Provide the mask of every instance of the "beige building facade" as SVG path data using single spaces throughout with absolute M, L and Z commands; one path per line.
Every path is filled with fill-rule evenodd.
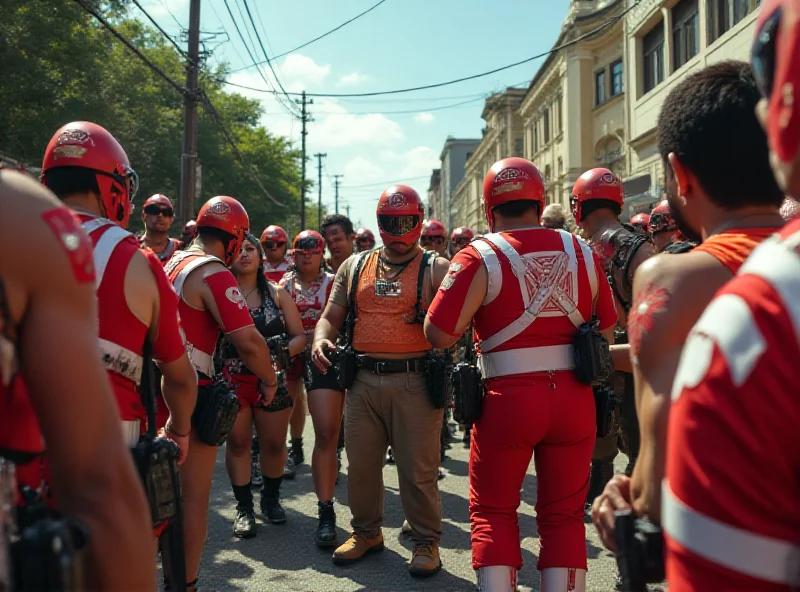
M 683 77 L 708 65 L 727 59 L 748 60 L 760 0 L 642 0 L 626 14 L 625 62 L 628 66 L 626 76 L 630 137 L 627 155 L 627 167 L 630 173 L 625 185 L 637 184 L 641 192 L 633 195 L 626 194 L 627 215 L 649 210 L 661 197 L 663 190 L 664 169 L 657 147 L 656 127 L 661 107 L 667 95 Z
M 483 180 L 490 167 L 497 161 L 507 157 L 524 155 L 524 130 L 519 108 L 526 93 L 525 89 L 509 88 L 503 92 L 494 94 L 487 99 L 481 116 L 485 122 L 482 139 L 473 153 L 466 161 L 466 168 L 464 177 L 455 189 L 452 200 L 452 214 L 453 226 L 466 226 L 480 233 L 487 232 L 487 225 L 483 211 L 482 198 L 482 190 Z
M 611 169 L 624 178 L 627 174 L 625 152 L 626 133 L 624 59 L 624 31 L 622 15 L 625 5 L 624 0 L 590 1 L 577 0 L 572 3 L 554 47 L 576 42 L 550 54 L 533 79 L 520 109 L 525 128 L 525 156 L 536 164 L 545 178 L 547 203 L 561 203 L 569 212 L 569 200 L 572 187 L 579 176 L 588 169 L 601 166 Z

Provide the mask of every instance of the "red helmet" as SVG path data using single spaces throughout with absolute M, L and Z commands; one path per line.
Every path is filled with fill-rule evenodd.
M 791 197 L 786 197 L 780 209 L 780 213 L 783 218 L 787 221 L 792 220 L 800 216 L 800 202 L 799 202 Z
M 582 203 L 593 200 L 607 200 L 622 206 L 624 199 L 624 193 L 621 181 L 613 172 L 605 168 L 596 168 L 588 171 L 580 176 L 573 187 L 571 203 L 573 217 L 578 224 L 582 221 Z
M 154 194 L 145 201 L 142 207 L 146 208 L 151 205 L 160 205 L 168 207 L 174 211 L 174 206 L 170 199 L 166 196 L 162 194 Z
M 359 228 L 356 232 L 356 239 L 362 238 L 366 238 L 374 243 L 375 239 L 374 235 L 371 230 L 364 228 Z
M 120 144 L 109 132 L 99 125 L 88 122 L 73 122 L 61 127 L 51 139 L 46 149 L 42 167 L 42 178 L 46 185 L 46 173 L 52 169 L 62 167 L 80 167 L 95 171 L 101 200 L 107 217 L 126 229 L 133 208 L 132 202 L 138 189 L 138 178 L 134 170 L 130 167 L 128 157 Z
M 454 229 L 451 235 L 451 241 L 455 243 L 460 242 L 469 242 L 474 239 L 474 234 L 469 228 L 463 227 L 459 227 Z
M 630 221 L 630 225 L 637 227 L 641 229 L 645 232 L 649 231 L 650 216 L 645 213 L 640 213 L 633 216 Z
M 288 235 L 282 227 L 275 225 L 270 225 L 263 230 L 260 240 L 262 245 L 268 241 L 288 243 L 289 242 Z
M 380 196 L 376 212 L 380 235 L 385 246 L 394 243 L 401 243 L 407 246 L 413 246 L 420 237 L 424 212 L 424 207 L 418 193 L 410 187 L 403 185 L 393 185 L 385 190 Z
M 182 233 L 189 234 L 193 237 L 197 235 L 197 225 L 195 220 L 190 220 L 183 226 Z
M 508 202 L 526 200 L 538 202 L 540 215 L 544 208 L 545 202 L 544 180 L 538 168 L 531 162 L 523 158 L 511 157 L 496 162 L 491 168 L 484 179 L 483 190 L 483 198 L 486 216 L 490 231 L 494 230 L 494 221 L 492 211 L 495 207 Z
M 212 198 L 202 206 L 196 220 L 197 228 L 208 227 L 215 228 L 231 235 L 236 238 L 228 244 L 225 261 L 226 265 L 231 265 L 235 260 L 243 244 L 246 235 L 249 231 L 249 218 L 245 209 L 239 201 L 231 197 L 225 196 L 218 196 Z
M 293 251 L 308 254 L 323 254 L 325 247 L 325 242 L 321 234 L 313 230 L 305 230 L 296 235 L 292 244 Z
M 669 208 L 668 201 L 665 199 L 660 202 L 652 211 L 650 215 L 649 226 L 650 233 L 654 235 L 663 232 L 672 232 L 677 230 L 677 226 L 673 218 Z
M 766 129 L 771 149 L 784 166 L 794 162 L 800 149 L 800 103 L 796 90 L 800 85 L 800 8 L 796 0 L 768 0 L 762 4 L 756 27 L 756 36 L 751 51 L 751 61 L 756 80 L 762 95 L 769 100 Z
M 431 237 L 438 236 L 446 238 L 446 230 L 442 223 L 434 219 L 429 220 L 424 220 L 422 229 L 421 236 L 429 236 Z

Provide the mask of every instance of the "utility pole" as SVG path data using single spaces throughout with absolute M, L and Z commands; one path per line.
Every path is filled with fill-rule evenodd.
M 322 158 L 327 157 L 327 153 L 318 153 L 314 155 L 318 160 L 318 228 L 321 228 L 322 210 Z
M 340 183 L 339 179 L 343 177 L 343 175 L 339 174 L 337 175 L 333 175 L 334 179 L 335 195 L 335 213 L 338 214 L 339 212 L 339 189 Z
M 350 210 L 351 206 L 349 204 L 345 206 L 346 214 L 346 215 L 349 220 L 350 216 Z
M 305 91 L 302 91 L 301 100 L 301 121 L 302 125 L 301 132 L 301 152 L 302 166 L 301 189 L 300 231 L 306 228 L 305 220 L 306 194 L 306 163 L 307 159 L 306 152 L 307 123 L 313 120 L 307 112 L 307 105 L 313 104 L 313 99 L 307 99 Z
M 194 218 L 194 210 L 196 187 L 197 135 L 197 103 L 199 95 L 198 84 L 198 77 L 200 58 L 199 52 L 200 28 L 200 0 L 191 0 L 190 7 L 188 38 L 188 60 L 186 65 L 187 79 L 186 85 L 187 91 L 184 97 L 184 132 L 182 150 L 180 194 L 179 195 L 179 218 L 181 225 Z

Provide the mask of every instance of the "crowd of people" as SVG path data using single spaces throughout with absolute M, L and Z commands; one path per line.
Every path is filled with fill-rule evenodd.
M 142 205 L 143 235 L 127 232 L 139 179 L 113 133 L 91 122 L 71 122 L 55 132 L 44 152 L 41 181 L 0 169 L 0 388 L 0 589 L 156 590 L 156 553 L 161 552 L 165 590 L 198 590 L 214 465 L 222 445 L 236 511 L 232 533 L 243 540 L 257 535 L 253 488 L 260 489 L 260 513 L 273 525 L 288 521 L 280 499 L 281 484 L 305 461 L 302 441 L 307 413 L 313 422 L 312 476 L 320 513 L 314 543 L 333 550 L 333 564 L 347 566 L 383 549 L 383 468 L 388 460 L 397 467 L 405 532 L 414 545 L 407 569 L 413 577 L 431 577 L 441 569 L 442 510 L 438 485 L 451 414 L 462 426 L 470 454 L 469 517 L 478 590 L 514 592 L 522 559 L 517 513 L 522 482 L 532 458 L 536 466 L 539 591 L 584 591 L 588 583 L 585 520 L 591 520 L 621 569 L 618 589 L 638 591 L 665 579 L 674 592 L 717 590 L 791 590 L 800 584 L 800 486 L 794 433 L 800 414 L 793 388 L 800 351 L 800 224 L 797 220 L 800 168 L 800 1 L 773 0 L 762 6 L 751 64 L 726 60 L 695 71 L 672 89 L 658 116 L 658 146 L 664 164 L 666 196 L 652 211 L 621 222 L 625 196 L 620 178 L 605 168 L 587 170 L 571 191 L 572 233 L 563 206 L 547 205 L 544 178 L 533 162 L 520 158 L 501 159 L 487 172 L 483 188 L 487 234 L 427 219 L 420 195 L 408 185 L 391 185 L 378 197 L 375 220 L 380 238 L 338 214 L 327 216 L 319 230 L 304 229 L 293 238 L 277 224 L 255 233 L 243 204 L 229 195 L 210 198 L 176 238 L 170 238 L 175 212 L 169 196 L 153 195 Z M 351 535 L 337 541 L 334 492 L 345 451 Z M 613 474 L 618 452 L 628 455 L 624 473 Z

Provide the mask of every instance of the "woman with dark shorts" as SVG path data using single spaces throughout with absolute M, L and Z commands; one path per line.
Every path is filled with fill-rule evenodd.
M 312 459 L 312 475 L 318 500 L 319 522 L 315 537 L 317 545 L 321 547 L 336 547 L 336 520 L 333 502 L 334 490 L 338 471 L 337 460 L 337 443 L 344 405 L 344 391 L 340 386 L 335 371 L 321 375 L 310 360 L 310 351 L 314 330 L 323 312 L 333 285 L 334 275 L 326 269 L 323 257 L 324 240 L 318 232 L 306 230 L 298 234 L 293 243 L 295 264 L 281 282 L 294 300 L 302 318 L 307 337 L 303 376 L 308 396 L 308 404 L 315 432 L 315 441 Z
M 275 398 L 268 406 L 262 405 L 258 379 L 239 359 L 233 346 L 226 341 L 221 348 L 225 375 L 239 397 L 241 408 L 226 445 L 226 464 L 237 505 L 237 514 L 233 527 L 235 536 L 247 539 L 256 535 L 256 529 L 251 481 L 251 443 L 253 422 L 258 436 L 263 483 L 260 507 L 270 523 L 281 524 L 286 522 L 286 514 L 280 503 L 279 494 L 287 454 L 285 436 L 292 408 L 292 400 L 282 379 L 283 372 L 278 373 L 279 386 Z M 291 297 L 277 285 L 267 281 L 263 271 L 264 253 L 256 237 L 249 234 L 232 269 L 247 303 L 257 329 L 265 339 L 274 338 L 283 342 L 283 347 L 271 341 L 270 350 L 274 360 L 278 361 L 288 345 L 288 355 L 299 355 L 305 348 L 305 336 L 300 315 Z M 277 370 L 285 370 L 278 363 Z

